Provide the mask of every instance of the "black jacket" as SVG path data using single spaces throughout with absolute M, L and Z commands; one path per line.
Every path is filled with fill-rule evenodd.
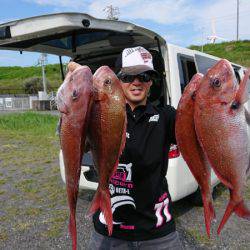
M 116 172 L 111 179 L 109 185 L 114 224 L 112 237 L 114 237 L 126 240 L 136 241 L 152 239 L 162 237 L 174 231 L 175 231 L 175 224 L 173 219 L 171 198 L 169 194 L 167 181 L 165 177 L 167 172 L 168 160 L 168 154 L 171 144 L 176 144 L 175 135 L 175 109 L 170 106 L 159 108 L 154 107 L 148 102 L 146 106 L 139 106 L 132 112 L 128 104 L 127 107 L 127 117 L 128 119 L 125 148 L 120 158 L 118 167 Z M 108 235 L 106 224 L 102 213 L 99 211 L 93 216 L 95 230 L 104 235 Z

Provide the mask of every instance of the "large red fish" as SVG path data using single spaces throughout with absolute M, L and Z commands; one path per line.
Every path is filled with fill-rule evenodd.
M 57 95 L 57 102 L 58 108 L 61 113 L 61 118 L 60 139 L 65 168 L 66 186 L 68 198 L 68 203 L 70 210 L 69 230 L 72 238 L 72 248 L 75 250 L 77 245 L 77 238 L 75 214 L 76 210 L 77 199 L 81 166 L 81 161 L 83 153 L 83 149 L 85 142 L 87 128 L 92 101 L 93 87 L 91 70 L 86 66 L 81 66 L 76 69 L 74 63 L 69 63 L 69 71 L 63 83 L 59 89 Z M 74 71 L 71 70 L 72 64 L 74 67 Z
M 195 130 L 194 121 L 194 112 L 195 96 L 196 92 L 200 85 L 203 75 L 201 74 L 195 74 L 188 85 L 186 87 L 178 105 L 176 119 L 176 137 L 177 143 L 183 157 L 196 180 L 199 185 L 201 192 L 203 202 L 204 210 L 204 214 L 207 234 L 210 238 L 210 233 L 211 221 L 215 218 L 215 214 L 213 206 L 211 191 L 211 170 L 200 145 L 197 138 Z
M 249 140 L 247 132 L 247 125 L 245 111 L 243 104 L 247 101 L 248 97 L 247 88 L 247 81 L 249 77 L 249 70 L 245 75 L 239 86 L 234 75 L 234 71 L 231 65 L 227 60 L 224 59 L 219 61 L 216 65 L 211 68 L 203 78 L 199 90 L 197 92 L 195 106 L 195 116 L 194 116 L 196 132 L 201 145 L 211 165 L 218 177 L 224 185 L 228 187 L 230 191 L 230 200 L 228 204 L 224 215 L 218 229 L 218 235 L 230 216 L 234 212 L 241 217 L 250 220 L 250 210 L 245 206 L 243 198 L 243 190 L 246 183 L 246 178 L 249 167 Z
M 119 156 L 120 156 L 125 145 L 126 135 L 126 123 L 125 100 L 122 88 L 120 82 L 112 70 L 107 66 L 101 66 L 95 73 L 93 77 L 94 95 L 94 100 L 92 108 L 88 134 L 88 141 L 93 158 L 94 164 L 99 176 L 99 184 L 90 208 L 88 213 L 92 214 L 99 209 L 103 212 L 108 228 L 109 235 L 112 235 L 113 223 L 109 187 L 109 182 L 110 178 L 115 171 L 118 165 Z

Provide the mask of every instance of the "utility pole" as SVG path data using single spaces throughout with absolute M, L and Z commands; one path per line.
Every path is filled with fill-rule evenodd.
M 202 28 L 202 43 L 201 52 L 204 52 L 204 25 Z
M 120 15 L 119 9 L 118 7 L 114 7 L 111 5 L 110 5 L 106 7 L 102 10 L 105 11 L 107 14 L 107 19 L 112 20 L 118 20 L 119 13 Z
M 43 85 L 44 95 L 47 96 L 46 80 L 45 67 L 45 66 L 47 62 L 47 54 L 43 53 L 42 53 L 39 59 L 39 64 L 41 65 L 42 69 L 42 77 Z
M 237 35 L 236 39 L 238 42 L 239 38 L 239 0 L 237 0 Z

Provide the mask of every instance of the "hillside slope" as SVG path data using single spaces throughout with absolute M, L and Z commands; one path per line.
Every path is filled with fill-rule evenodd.
M 232 42 L 226 42 L 215 44 L 207 44 L 203 46 L 203 52 L 209 54 L 213 55 L 218 57 L 227 59 L 235 63 L 242 65 L 246 67 L 250 67 L 250 41 L 240 41 L 236 42 L 234 41 Z M 201 51 L 201 46 L 197 46 L 193 45 L 188 48 Z
M 33 78 L 38 78 L 42 79 L 42 71 L 41 66 L 24 67 L 20 67 L 16 66 L 17 67 L 0 67 L 0 94 L 3 93 L 24 93 L 24 86 L 26 81 Z M 60 65 L 58 64 L 53 64 L 49 65 L 46 65 L 46 77 L 48 85 L 52 88 L 50 89 L 55 91 L 62 82 L 61 78 Z

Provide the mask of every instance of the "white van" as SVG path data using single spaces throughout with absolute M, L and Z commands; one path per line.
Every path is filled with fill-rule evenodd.
M 207 69 L 213 65 L 220 59 L 207 54 L 166 43 L 165 39 L 152 31 L 127 22 L 94 18 L 86 14 L 78 13 L 60 13 L 40 16 L 0 24 L 0 49 L 24 51 L 33 51 L 71 57 L 73 61 L 87 65 L 91 68 L 93 72 L 101 65 L 107 65 L 113 68 L 117 57 L 123 49 L 128 47 L 143 46 L 152 53 L 154 66 L 161 76 L 160 81 L 154 82 L 151 89 L 149 100 L 155 105 L 161 105 L 170 104 L 176 108 L 184 88 L 196 72 L 206 73 Z M 169 154 L 169 164 L 167 177 L 170 192 L 174 202 L 192 193 L 198 194 L 198 185 L 186 164 L 180 154 L 177 147 L 173 145 Z M 80 180 L 80 188 L 87 189 L 97 189 L 98 178 L 94 169 L 92 159 L 90 154 L 85 154 L 83 158 L 81 175 Z M 244 68 L 239 65 L 233 64 L 236 76 L 239 81 L 242 77 Z M 64 166 L 62 154 L 60 150 L 59 158 L 62 178 L 65 182 Z M 219 182 L 213 171 L 211 180 L 213 188 Z M 248 102 L 248 108 L 250 111 L 250 102 Z M 121 170 L 123 166 L 119 166 Z

